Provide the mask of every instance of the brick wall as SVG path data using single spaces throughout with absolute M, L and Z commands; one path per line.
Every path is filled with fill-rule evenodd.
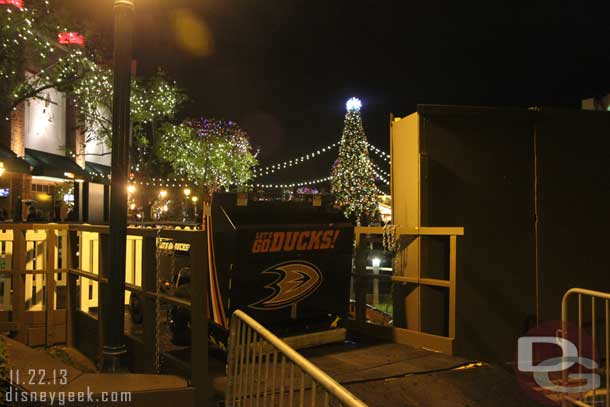
M 75 161 L 81 168 L 85 168 L 85 161 L 84 148 L 85 138 L 83 128 L 80 122 L 78 113 L 68 95 L 66 107 L 66 145 L 75 155 L 76 153 Z
M 10 192 L 10 201 L 9 216 L 14 218 L 16 216 L 15 211 L 17 205 L 21 205 L 22 209 L 21 210 L 22 216 L 25 217 L 25 205 L 21 202 L 24 200 L 32 199 L 32 178 L 30 174 L 8 173 L 6 175 L 9 179 L 11 191 Z M 13 219 L 18 222 L 25 219 Z
M 11 118 L 11 133 L 10 148 L 16 155 L 20 157 L 24 157 L 25 153 L 25 104 L 21 103 L 13 112 Z

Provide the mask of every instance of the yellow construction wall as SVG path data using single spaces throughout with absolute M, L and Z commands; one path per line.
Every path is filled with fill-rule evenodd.
M 392 218 L 395 225 L 410 227 L 420 227 L 420 182 L 419 115 L 415 113 L 401 119 L 396 118 L 391 124 L 391 155 L 392 159 L 391 172 L 392 204 Z
M 401 119 L 395 119 L 391 124 L 391 157 L 392 219 L 394 225 L 405 227 L 421 227 L 420 206 L 420 161 L 419 128 L 419 115 L 415 113 Z M 401 250 L 394 260 L 394 275 L 416 278 L 420 278 L 420 240 L 418 239 Z M 421 290 L 419 286 L 415 286 L 405 297 L 405 303 L 407 328 L 417 331 L 421 330 L 420 310 L 421 306 Z

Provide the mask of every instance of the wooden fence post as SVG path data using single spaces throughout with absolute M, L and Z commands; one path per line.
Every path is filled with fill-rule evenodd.
M 12 295 L 13 305 L 13 318 L 16 323 L 17 329 L 17 334 L 16 339 L 22 343 L 26 343 L 26 335 L 24 322 L 25 310 L 24 274 L 25 268 L 25 259 L 26 255 L 25 250 L 25 243 L 24 230 L 20 228 L 14 228 L 14 235 L 13 260 L 13 291 Z
M 366 322 L 366 297 L 368 280 L 365 276 L 366 272 L 366 263 L 367 255 L 366 244 L 359 238 L 359 243 L 356 248 L 355 265 L 356 276 L 354 280 L 355 302 L 355 319 L 359 322 Z
M 69 230 L 67 236 L 68 241 L 65 246 L 68 250 L 67 265 L 68 270 L 67 277 L 67 283 L 66 326 L 66 342 L 68 347 L 75 348 L 75 316 L 77 308 L 77 276 L 71 273 L 70 270 L 73 269 L 79 268 L 77 252 L 78 252 L 78 241 L 79 237 L 77 232 Z
M 157 320 L 156 299 L 144 294 L 147 292 L 156 292 L 156 270 L 157 266 L 156 249 L 156 237 L 150 237 L 144 236 L 142 244 L 142 292 L 140 295 L 140 302 L 142 307 L 143 317 L 143 324 L 145 371 L 148 373 L 157 373 L 157 367 L 156 358 L 159 356 L 156 351 L 157 347 Z
M 190 285 L 191 293 L 191 382 L 195 389 L 195 405 L 200 406 L 206 405 L 207 401 L 212 395 L 212 391 L 208 373 L 208 322 L 207 318 L 208 296 L 207 280 L 208 276 L 208 244 L 205 232 L 194 232 L 191 239 L 191 281 Z
M 109 260 L 111 255 L 109 248 L 109 243 L 110 239 L 108 234 L 103 233 L 99 233 L 98 238 L 98 273 L 100 280 L 98 283 L 98 307 L 97 320 L 99 344 L 104 344 L 104 325 L 101 320 L 104 318 L 116 318 L 116 316 L 107 315 L 107 302 L 114 300 L 108 297 L 108 290 L 107 286 L 104 282 L 109 276 L 110 261 Z M 101 369 L 103 363 L 102 356 L 102 347 L 100 346 L 98 350 L 98 360 Z
M 46 248 L 45 268 L 45 283 L 46 288 L 45 309 L 46 316 L 45 325 L 45 342 L 47 346 L 52 346 L 55 342 L 56 335 L 55 334 L 55 293 L 56 289 L 55 274 L 55 250 L 57 243 L 57 238 L 54 229 L 46 229 Z

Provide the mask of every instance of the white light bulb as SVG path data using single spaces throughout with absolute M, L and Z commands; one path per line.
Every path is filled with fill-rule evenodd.
M 360 100 L 358 98 L 352 97 L 346 103 L 346 107 L 348 111 L 353 110 L 358 110 L 361 108 L 362 104 Z

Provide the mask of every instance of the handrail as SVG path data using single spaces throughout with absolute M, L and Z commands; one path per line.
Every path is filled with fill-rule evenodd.
M 426 226 L 418 227 L 412 227 L 398 226 L 395 231 L 397 235 L 424 236 L 464 236 L 464 227 L 430 227 Z M 358 243 L 361 235 L 384 235 L 384 226 L 357 226 L 355 229 L 355 238 Z
M 584 395 L 593 397 L 591 404 L 586 403 L 568 394 L 562 394 L 562 406 L 566 406 L 568 401 L 574 405 L 587 407 L 591 407 L 597 404 L 596 395 L 604 396 L 605 400 L 605 405 L 610 405 L 610 359 L 608 356 L 610 353 L 610 293 L 581 288 L 572 288 L 564 293 L 561 306 L 562 332 L 564 339 L 567 335 L 568 323 L 568 300 L 574 295 L 578 295 L 578 328 L 582 330 L 582 313 L 583 307 L 582 300 L 582 296 L 587 296 L 591 298 L 591 320 L 592 324 L 591 341 L 591 348 L 593 352 L 593 359 L 595 359 L 595 355 L 597 343 L 596 330 L 597 321 L 596 316 L 596 299 L 600 299 L 604 302 L 605 318 L 605 327 L 604 331 L 605 339 L 605 369 L 606 373 L 605 388 L 598 393 L 595 388 Z M 568 384 L 568 374 L 567 370 L 563 370 L 562 375 L 564 386 Z M 578 350 L 580 353 L 581 342 L 581 334 L 579 333 L 579 339 Z M 595 373 L 596 367 L 591 370 Z
M 562 299 L 562 321 L 567 321 L 567 301 L 571 295 L 576 294 L 580 294 L 589 296 L 603 299 L 610 300 L 610 293 L 608 293 L 586 289 L 580 288 L 570 288 L 564 295 Z
M 273 347 L 319 384 L 331 395 L 337 399 L 343 404 L 350 407 L 366 407 L 367 405 L 319 368 L 309 361 L 278 337 L 268 330 L 254 319 L 241 310 L 237 310 L 232 314 L 231 321 L 231 335 L 229 344 L 230 351 L 235 349 L 237 338 L 236 328 L 238 325 L 237 320 L 240 320 L 256 332 Z

